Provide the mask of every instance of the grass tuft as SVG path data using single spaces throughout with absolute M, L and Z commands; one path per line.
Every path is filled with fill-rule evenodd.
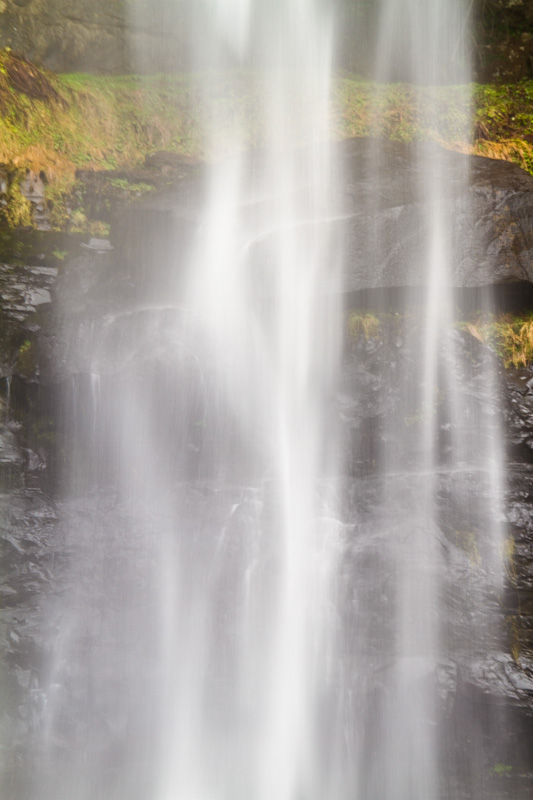
M 381 323 L 379 318 L 375 314 L 354 311 L 349 314 L 347 326 L 349 337 L 355 341 L 362 337 L 366 340 L 373 339 L 377 339 L 381 338 Z
M 489 344 L 501 357 L 506 368 L 511 366 L 515 368 L 526 367 L 533 363 L 533 312 L 527 315 L 515 316 L 508 314 L 492 317 L 481 318 L 474 322 L 464 322 L 461 326 L 481 342 Z

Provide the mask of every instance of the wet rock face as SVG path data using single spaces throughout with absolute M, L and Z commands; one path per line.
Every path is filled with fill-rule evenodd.
M 508 370 L 506 376 L 506 428 L 508 435 L 510 461 L 507 480 L 509 500 L 508 520 L 511 534 L 511 549 L 508 573 L 508 587 L 505 600 L 505 607 L 510 627 L 510 639 L 513 652 L 520 655 L 528 669 L 528 680 L 516 685 L 517 692 L 531 703 L 533 696 L 533 528 L 531 516 L 531 508 L 533 501 L 533 454 L 532 447 L 533 405 L 532 399 L 533 369 Z
M 439 163 L 434 179 L 438 186 L 440 170 L 445 170 L 449 194 L 442 199 L 452 222 L 453 239 L 451 243 L 453 271 L 451 278 L 454 287 L 464 288 L 533 280 L 533 178 L 514 164 L 450 152 L 429 144 L 415 146 L 367 139 L 351 139 L 340 144 L 337 151 L 341 180 L 341 192 L 333 218 L 329 223 L 333 239 L 338 243 L 343 265 L 343 291 L 347 293 L 375 289 L 422 286 L 426 284 L 428 225 L 420 189 L 428 181 L 427 170 Z M 200 168 L 178 183 L 175 189 L 153 194 L 135 203 L 117 220 L 113 234 L 118 249 L 123 253 L 127 269 L 138 278 L 146 271 L 150 250 L 168 259 L 172 252 L 179 252 L 184 262 L 201 220 L 202 199 L 205 192 L 205 173 Z M 248 272 L 253 272 L 256 284 L 268 292 L 269 265 L 276 245 L 276 233 L 269 224 L 269 200 L 260 197 L 252 181 L 250 202 L 242 209 L 243 225 L 249 220 L 250 240 Z M 261 174 L 262 157 L 258 152 L 249 156 L 250 175 Z M 426 153 L 427 161 L 420 159 L 420 148 Z M 377 229 L 381 232 L 379 241 L 372 235 Z
M 444 151 L 430 144 L 415 148 L 419 158 L 414 158 L 415 146 L 383 142 L 378 145 L 378 173 L 376 178 L 372 151 L 377 145 L 363 140 L 351 140 L 341 149 L 346 197 L 358 198 L 346 227 L 345 291 L 373 288 L 424 285 L 427 259 L 424 242 L 429 238 L 427 215 L 422 212 L 420 190 L 432 169 L 432 161 L 440 162 L 433 180 L 438 183 L 440 169 L 445 172 L 449 195 L 443 198 L 445 212 L 450 215 L 453 238 L 451 244 L 452 286 L 464 288 L 531 279 L 533 258 L 533 178 L 514 164 Z M 378 242 L 371 237 L 374 229 L 385 232 Z M 420 148 L 426 156 L 420 159 Z
M 122 774 L 140 776 L 129 789 L 133 800 L 145 798 L 151 758 L 138 734 L 157 725 L 152 709 L 158 650 L 137 632 L 153 630 L 160 561 L 147 557 L 142 531 L 136 529 L 112 453 L 133 462 L 142 455 L 117 427 L 118 405 L 132 387 L 154 424 L 150 434 L 158 441 L 158 470 L 182 480 L 199 477 L 199 484 L 188 487 L 182 516 L 194 540 L 195 514 L 212 516 L 214 531 L 223 526 L 227 508 L 240 507 L 228 528 L 227 559 L 239 559 L 252 521 L 274 526 L 275 512 L 255 490 L 242 490 L 242 475 L 227 494 L 208 488 L 209 475 L 194 473 L 199 461 L 215 463 L 220 454 L 206 454 L 208 426 L 216 423 L 208 355 L 195 337 L 193 352 L 183 309 L 169 308 L 143 291 L 116 252 L 85 249 L 56 275 L 20 270 L 0 272 L 4 314 L 15 327 L 34 323 L 35 296 L 49 291 L 53 307 L 34 334 L 38 372 L 18 375 L 19 394 L 28 391 L 30 412 L 15 419 L 6 406 L 0 427 L 0 535 L 3 553 L 0 581 L 0 655 L 6 666 L 1 678 L 8 700 L 0 716 L 0 739 L 7 742 L 4 784 L 16 800 L 33 796 L 25 777 L 42 756 L 40 746 L 45 704 L 58 703 L 53 720 L 53 757 L 72 766 L 64 781 L 89 765 L 107 788 L 93 786 L 103 796 Z M 508 371 L 498 368 L 499 386 L 491 387 L 485 381 L 485 365 L 495 357 L 469 333 L 454 330 L 442 345 L 444 358 L 454 351 L 466 431 L 485 406 L 482 428 L 488 437 L 492 431 L 491 401 L 504 407 L 510 466 L 505 508 L 508 561 L 504 592 L 496 592 L 487 565 L 491 555 L 482 536 L 492 513 L 486 481 L 477 473 L 447 470 L 452 440 L 444 402 L 428 412 L 438 415 L 441 468 L 436 484 L 438 528 L 432 532 L 443 555 L 436 581 L 441 585 L 445 658 L 434 662 L 422 659 L 408 665 L 439 698 L 438 722 L 443 732 L 443 763 L 453 763 L 463 782 L 451 796 L 466 799 L 479 789 L 479 773 L 497 799 L 528 797 L 533 733 L 533 400 L 533 370 Z M 422 486 L 408 471 L 419 460 L 420 426 L 428 410 L 404 402 L 413 380 L 419 380 L 416 321 L 393 314 L 380 337 L 360 336 L 346 344 L 341 383 L 330 414 L 341 423 L 345 460 L 341 486 L 346 526 L 340 587 L 346 672 L 361 700 L 359 711 L 372 747 L 376 715 L 386 702 L 388 685 L 402 665 L 382 644 L 394 641 L 395 612 L 394 579 L 400 515 L 418 503 Z M 73 495 L 68 501 L 43 493 L 53 464 L 59 474 L 67 475 Z M 216 543 L 194 541 L 200 563 L 214 552 Z M 481 751 L 473 759 L 467 739 L 474 719 Z M 49 774 L 42 797 L 51 800 L 59 793 Z M 229 430 L 224 456 L 241 447 Z M 161 517 L 150 521 L 159 533 L 169 523 Z M 229 599 L 231 589 L 223 588 L 221 620 Z M 165 410 L 165 394 L 177 398 L 172 411 Z M 98 698 L 93 718 L 86 713 L 92 697 Z M 128 664 L 127 677 L 117 681 L 120 665 Z M 390 461 L 382 462 L 384 436 Z M 91 659 L 108 666 L 97 670 Z M 504 772 L 511 764 L 517 776 Z M 384 488 L 390 503 L 383 507 Z
M 484 345 L 463 331 L 452 331 L 442 350 L 453 345 L 456 355 L 456 375 L 464 416 L 458 438 L 468 442 L 469 425 L 481 425 L 482 438 L 491 436 L 495 420 L 490 409 L 500 406 L 505 418 L 504 433 L 508 459 L 504 507 L 505 571 L 503 592 L 492 582 L 491 551 L 486 535 L 496 510 L 491 505 L 491 489 L 482 473 L 448 468 L 447 461 L 452 444 L 444 390 L 437 409 L 408 408 L 409 389 L 420 378 L 416 369 L 416 323 L 391 318 L 378 338 L 359 336 L 346 350 L 341 390 L 336 400 L 348 446 L 346 471 L 353 474 L 353 515 L 358 521 L 353 550 L 347 556 L 348 570 L 354 577 L 344 606 L 366 611 L 347 625 L 366 632 L 357 639 L 367 643 L 366 657 L 371 664 L 383 658 L 383 642 L 394 639 L 395 599 L 390 587 L 394 580 L 395 550 L 400 532 L 399 521 L 419 504 L 424 488 L 410 468 L 420 458 L 417 451 L 424 414 L 434 413 L 439 422 L 436 499 L 438 528 L 431 534 L 437 537 L 442 555 L 441 571 L 434 578 L 441 588 L 441 634 L 447 660 L 427 666 L 440 699 L 440 723 L 446 750 L 444 764 L 454 762 L 464 784 L 455 790 L 458 797 L 475 795 L 475 769 L 489 784 L 494 764 L 505 764 L 509 773 L 491 792 L 500 798 L 507 780 L 508 797 L 527 797 L 532 788 L 524 776 L 531 771 L 533 732 L 533 457 L 531 448 L 533 424 L 533 369 L 503 369 Z M 377 682 L 368 695 L 369 725 L 387 681 L 384 672 L 377 670 Z M 497 367 L 498 385 L 490 388 L 486 378 L 487 357 Z M 468 731 L 482 743 L 480 753 L 472 754 Z M 387 464 L 382 461 L 384 449 L 388 456 Z M 389 498 L 383 509 L 383 497 Z

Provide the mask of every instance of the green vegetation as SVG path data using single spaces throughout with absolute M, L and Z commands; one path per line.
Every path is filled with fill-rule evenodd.
M 476 149 L 479 154 L 514 162 L 533 174 L 533 81 L 524 81 L 514 85 L 492 86 L 476 86 L 474 93 Z
M 533 174 L 533 81 L 526 81 L 513 85 L 480 85 L 428 87 L 416 87 L 400 84 L 382 86 L 354 78 L 344 78 L 338 84 L 337 95 L 339 111 L 337 124 L 339 133 L 344 136 L 383 136 L 396 141 L 411 142 L 419 140 L 430 140 L 450 149 L 513 162 Z
M 510 314 L 482 317 L 472 322 L 460 323 L 462 327 L 480 341 L 489 344 L 501 357 L 505 367 L 526 367 L 533 362 L 533 311 L 525 315 L 514 316 Z
M 79 74 L 54 76 L 7 50 L 0 51 L 0 162 L 5 165 L 9 178 L 4 193 L 3 222 L 12 228 L 31 222 L 31 208 L 20 192 L 20 177 L 28 170 L 46 175 L 46 195 L 54 228 L 87 228 L 83 194 L 75 171 L 133 170 L 142 167 L 146 155 L 161 150 L 177 153 L 192 164 L 230 153 L 243 138 L 251 147 L 277 143 L 267 141 L 261 123 L 262 75 L 241 72 L 199 75 L 102 76 Z M 513 86 L 461 86 L 415 87 L 403 84 L 381 85 L 345 74 L 336 81 L 331 127 L 336 138 L 376 135 L 399 141 L 431 140 L 452 149 L 515 161 L 533 173 L 533 80 Z M 113 175 L 112 187 L 125 200 L 151 190 L 150 183 Z M 312 127 L 297 107 L 294 111 L 293 136 L 295 143 L 304 143 Z M 202 135 L 206 119 L 217 125 L 217 153 Z
M 512 765 L 501 763 L 496 763 L 492 768 L 492 772 L 500 777 L 507 775 L 512 772 L 513 768 Z
M 25 340 L 18 349 L 17 358 L 17 369 L 19 373 L 27 377 L 31 376 L 34 373 L 36 365 L 32 342 L 28 340 Z
M 1 213 L 8 227 L 13 228 L 18 228 L 31 225 L 32 221 L 32 214 L 30 202 L 24 195 L 22 191 L 21 186 L 25 171 L 19 167 L 15 167 L 8 171 L 5 176 L 5 191 L 0 195 L 0 199 L 4 201 Z
M 455 323 L 458 328 L 467 332 L 476 339 L 492 348 L 502 360 L 505 367 L 521 368 L 533 364 L 533 311 L 519 315 L 506 314 L 478 315 Z M 354 344 L 361 339 L 387 341 L 404 335 L 409 328 L 413 336 L 421 335 L 418 331 L 417 314 L 390 313 L 355 309 L 347 313 L 346 328 L 348 342 Z M 405 424 L 413 424 L 418 421 L 416 415 Z
M 472 149 L 471 86 L 416 87 L 405 84 L 382 85 L 353 77 L 343 77 L 337 84 L 337 102 L 338 106 L 337 133 L 341 136 L 383 136 L 394 141 L 410 142 L 418 140 L 431 140 L 448 147 L 466 152 Z
M 217 114 L 217 108 L 224 106 L 226 117 L 241 120 L 251 112 L 253 81 L 237 81 L 237 86 L 222 85 L 221 78 L 214 78 L 210 93 L 200 93 L 198 80 L 190 76 L 177 75 L 127 76 L 123 77 L 74 74 L 48 77 L 56 93 L 53 97 L 35 99 L 10 89 L 3 92 L 0 84 L 0 105 L 5 108 L 0 120 L 0 162 L 27 165 L 35 171 L 44 170 L 50 181 L 72 186 L 76 169 L 99 170 L 128 169 L 142 165 L 146 154 L 159 150 L 169 150 L 199 162 L 210 155 L 200 135 L 202 116 Z M 228 148 L 233 129 L 221 133 Z
M 346 323 L 346 328 L 349 342 L 355 344 L 359 339 L 372 340 L 382 340 L 387 341 L 404 333 L 406 326 L 414 321 L 410 314 L 405 314 L 355 309 L 348 312 Z
M 367 340 L 380 338 L 381 332 L 381 322 L 377 315 L 373 313 L 367 312 L 352 311 L 349 315 L 347 325 L 349 337 L 353 340 L 356 340 L 362 336 Z

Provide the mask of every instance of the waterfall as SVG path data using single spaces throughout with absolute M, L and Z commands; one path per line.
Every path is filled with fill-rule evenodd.
M 449 153 L 429 144 L 414 143 L 418 202 L 425 212 L 416 248 L 424 284 L 407 288 L 395 312 L 402 328 L 397 401 L 376 410 L 372 458 L 361 475 L 348 474 L 349 434 L 339 412 L 343 368 L 353 356 L 345 345 L 342 273 L 345 225 L 365 208 L 381 208 L 377 179 L 384 167 L 386 146 L 376 130 L 366 149 L 367 192 L 347 203 L 342 190 L 343 147 L 333 143 L 333 60 L 338 23 L 334 4 L 323 0 L 210 0 L 163 4 L 161 17 L 139 0 L 132 8 L 133 19 L 186 26 L 191 84 L 206 161 L 183 191 L 193 197 L 187 246 L 161 263 L 147 265 L 151 291 L 138 286 L 132 302 L 107 300 L 101 321 L 88 332 L 86 399 L 78 386 L 67 389 L 73 449 L 60 507 L 67 552 L 82 551 L 85 568 L 73 557 L 66 589 L 49 614 L 57 627 L 32 800 L 453 800 L 455 758 L 444 753 L 443 692 L 450 666 L 444 613 L 445 575 L 454 543 L 472 547 L 472 558 L 482 558 L 496 597 L 502 586 L 502 454 L 493 360 L 483 354 L 483 385 L 475 395 L 465 391 L 459 378 L 471 369 L 457 330 L 451 281 L 454 237 L 453 197 L 465 192 L 469 174 L 449 171 Z M 373 73 L 376 97 L 382 83 L 400 80 L 417 85 L 469 81 L 467 4 L 456 0 L 384 0 L 379 6 Z M 464 779 L 470 799 L 483 800 L 483 780 L 476 774 L 479 743 L 472 732 L 472 772 Z M 252 81 L 257 99 L 250 122 L 235 101 L 240 81 Z M 471 622 L 457 647 L 483 647 L 483 634 Z M 378 259 L 386 231 L 377 225 L 366 233 Z M 431 131 L 433 111 L 420 91 L 419 117 Z M 61 749 L 71 736 L 77 756 L 67 764 Z M 378 292 L 370 308 L 385 317 L 389 308 Z M 75 697 L 78 716 L 72 720 L 65 697 Z M 475 496 L 460 487 L 474 482 L 484 487 Z M 250 128 L 255 126 L 260 146 L 250 147 Z M 354 380 L 355 403 L 365 388 Z
M 217 73 L 230 60 L 259 69 L 259 124 L 265 138 L 265 151 L 247 153 L 245 129 L 234 121 L 232 108 L 215 105 L 203 132 L 214 163 L 208 170 L 206 200 L 188 269 L 186 301 L 198 339 L 205 340 L 213 362 L 209 401 L 212 417 L 208 463 L 201 465 L 220 492 L 234 481 L 256 479 L 240 494 L 253 497 L 256 518 L 238 543 L 237 565 L 227 562 L 229 531 L 245 500 L 233 506 L 221 532 L 212 569 L 218 573 L 212 584 L 199 585 L 173 608 L 172 628 L 187 614 L 196 619 L 186 653 L 177 642 L 176 671 L 172 677 L 177 727 L 168 731 L 168 756 L 162 771 L 161 798 L 233 796 L 264 798 L 332 795 L 332 778 L 319 767 L 324 748 L 323 714 L 335 680 L 333 582 L 340 530 L 334 494 L 335 430 L 327 418 L 339 360 L 338 272 L 330 227 L 335 169 L 331 152 L 329 124 L 332 21 L 324 2 L 262 4 L 242 1 L 206 3 L 202 13 L 214 26 L 212 47 L 200 49 L 198 59 Z M 217 594 L 228 578 L 224 571 L 229 569 L 235 596 L 229 603 L 221 630 L 213 630 L 212 616 L 221 599 Z M 232 158 L 220 152 L 219 132 L 231 130 Z M 256 271 L 257 252 L 267 252 L 263 276 Z M 212 75 L 207 73 L 204 103 L 208 106 Z M 229 661 L 218 675 L 221 651 Z M 169 594 L 177 577 L 169 573 Z
M 483 354 L 483 399 L 470 397 L 461 382 L 472 368 L 455 326 L 457 318 L 453 285 L 456 215 L 454 197 L 467 195 L 468 161 L 461 172 L 450 170 L 450 153 L 417 141 L 412 146 L 412 157 L 418 171 L 417 195 L 425 210 L 413 253 L 425 280 L 405 289 L 395 311 L 418 318 L 416 324 L 403 324 L 411 361 L 404 363 L 400 401 L 388 407 L 380 422 L 376 448 L 379 474 L 383 477 L 380 507 L 369 527 L 381 537 L 382 560 L 374 579 L 383 582 L 384 612 L 392 617 L 363 670 L 363 683 L 378 686 L 379 699 L 371 701 L 360 736 L 358 780 L 361 798 L 394 798 L 398 800 L 418 800 L 454 796 L 449 781 L 458 766 L 443 739 L 442 704 L 450 634 L 446 616 L 447 536 L 469 537 L 474 549 L 482 542 L 484 564 L 496 593 L 503 585 L 502 556 L 504 535 L 502 520 L 504 455 L 498 418 L 494 360 Z M 453 0 L 427 2 L 416 0 L 385 0 L 379 6 L 375 55 L 376 105 L 383 85 L 400 80 L 419 88 L 413 100 L 420 125 L 438 135 L 437 110 L 424 88 L 451 82 L 469 84 L 468 4 Z M 483 769 L 479 763 L 479 733 L 468 738 L 471 762 L 467 793 L 472 799 L 485 796 Z M 443 501 L 450 482 L 470 481 L 473 474 L 485 488 L 481 496 L 457 496 L 454 515 Z M 386 163 L 387 144 L 378 137 L 368 144 L 369 174 L 379 176 Z M 471 628 L 461 647 L 483 650 L 485 633 Z M 380 253 L 385 232 L 378 227 L 371 232 L 376 253 Z M 376 297 L 373 310 L 388 311 L 387 301 Z M 366 633 L 365 650 L 376 634 L 363 622 Z M 372 620 L 372 609 L 364 607 L 365 616 Z M 381 197 L 373 196 L 377 214 Z M 473 211 L 463 207 L 465 218 Z

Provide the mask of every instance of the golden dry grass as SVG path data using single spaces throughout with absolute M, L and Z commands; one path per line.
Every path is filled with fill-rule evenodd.
M 482 318 L 476 321 L 463 323 L 462 327 L 481 342 L 489 344 L 501 357 L 505 367 L 512 367 L 516 368 L 525 367 L 533 363 L 533 314 L 525 316 L 514 316 L 509 313 L 497 316 Z

